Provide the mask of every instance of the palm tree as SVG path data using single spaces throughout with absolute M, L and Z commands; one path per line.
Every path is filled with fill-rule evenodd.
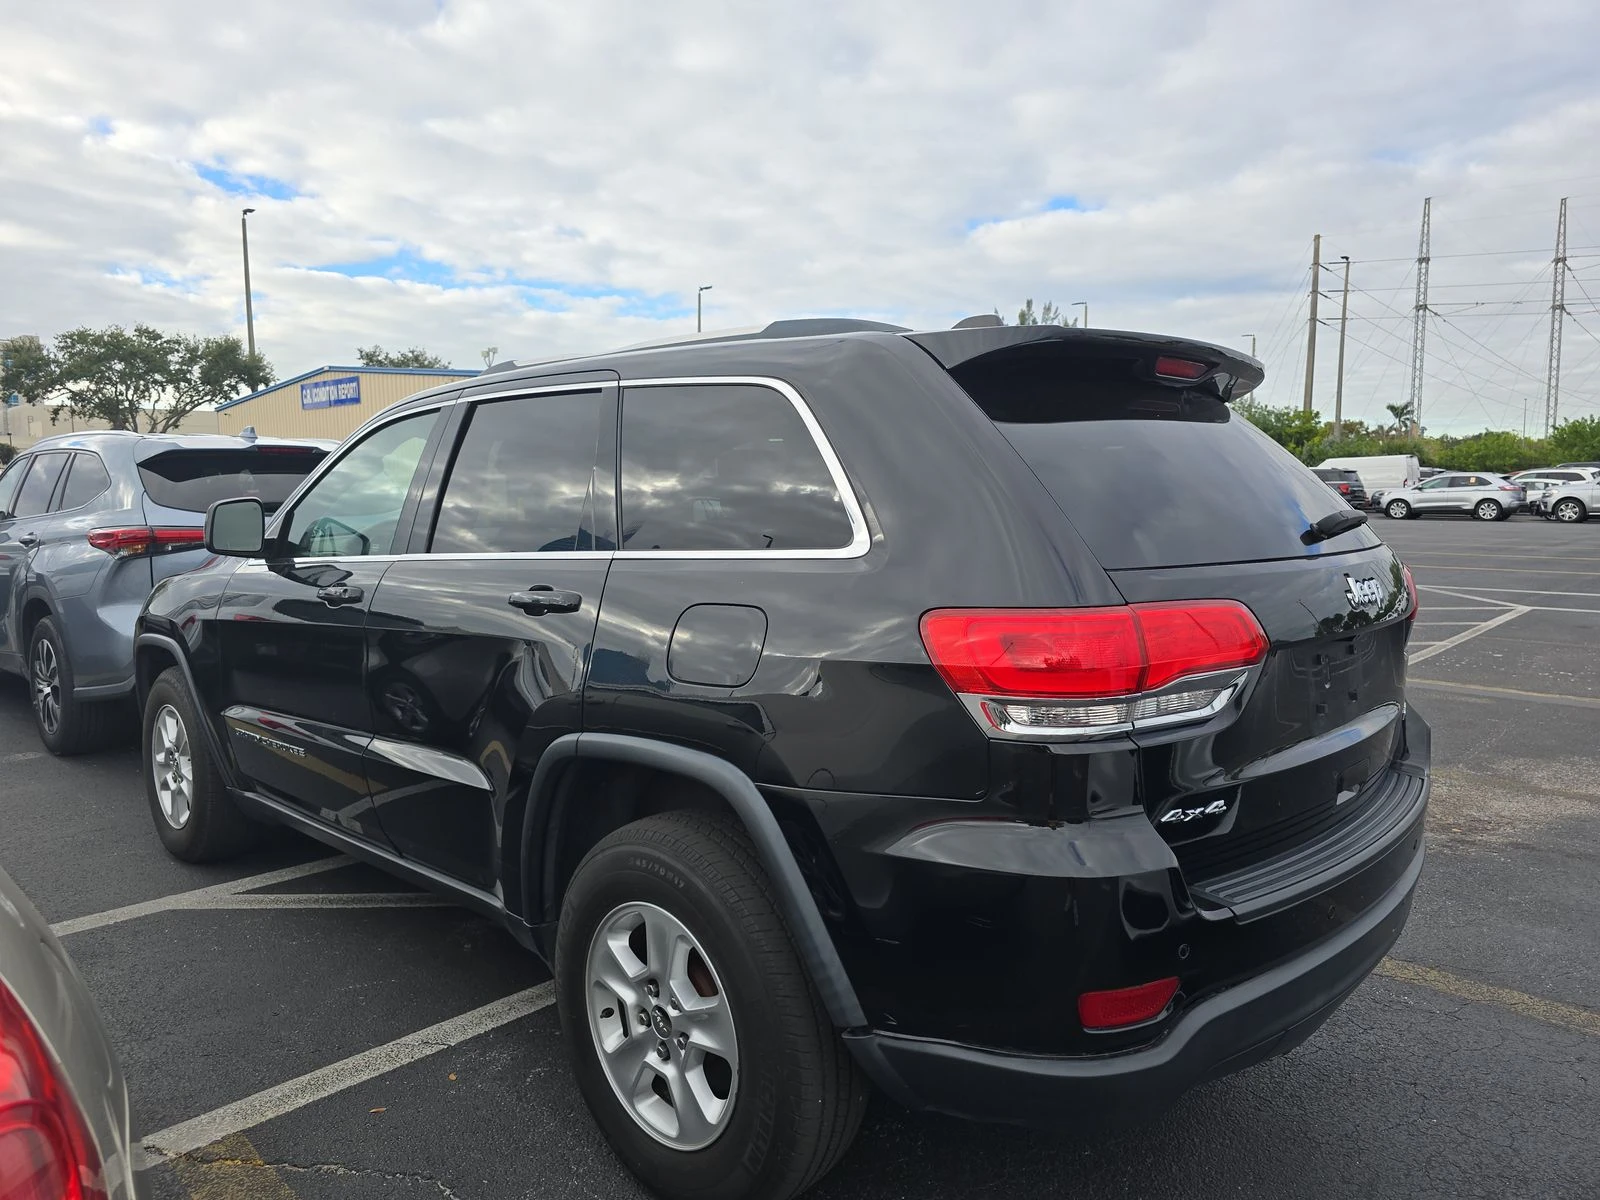
M 1404 434 L 1409 431 L 1414 421 L 1414 406 L 1409 402 L 1386 404 L 1386 409 L 1393 418 L 1392 432 L 1396 434 Z

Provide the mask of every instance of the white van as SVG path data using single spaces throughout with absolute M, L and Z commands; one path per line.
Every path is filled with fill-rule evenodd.
M 1415 486 L 1421 481 L 1421 466 L 1416 455 L 1398 455 L 1359 456 L 1330 458 L 1317 465 L 1322 468 L 1341 468 L 1353 470 L 1359 475 L 1372 503 L 1376 504 L 1377 494 L 1382 491 Z

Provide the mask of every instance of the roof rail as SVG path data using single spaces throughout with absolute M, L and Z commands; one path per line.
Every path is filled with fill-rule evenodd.
M 792 338 L 866 332 L 907 333 L 912 331 L 906 327 L 866 319 L 825 317 L 785 319 L 771 322 L 763 327 L 752 327 L 683 336 L 621 347 L 615 352 L 627 352 L 685 345 L 747 340 Z

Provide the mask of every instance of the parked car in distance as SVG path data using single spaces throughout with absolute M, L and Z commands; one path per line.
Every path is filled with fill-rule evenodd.
M 1511 482 L 1524 487 L 1529 511 L 1537 511 L 1538 503 L 1549 489 L 1567 483 L 1580 483 L 1593 479 L 1596 473 L 1590 469 L 1538 468 L 1514 473 L 1508 477 Z
M 1577 475 L 1578 479 L 1564 478 L 1554 481 L 1547 487 L 1543 488 L 1536 499 L 1531 501 L 1531 508 L 1537 515 L 1565 523 L 1580 523 L 1586 521 L 1600 506 L 1600 471 L 1586 469 L 1582 471 L 1559 472 L 1564 476 Z
M 1313 472 L 1350 504 L 1356 508 L 1365 508 L 1367 504 L 1367 494 L 1359 474 L 1350 468 L 1313 468 Z
M 1359 456 L 1328 458 L 1317 466 L 1321 468 L 1341 468 L 1353 470 L 1358 474 L 1369 497 L 1378 493 L 1416 485 L 1421 479 L 1421 468 L 1416 455 L 1402 454 L 1398 455 Z
M 1399 937 L 1422 864 L 1430 733 L 1404 695 L 1404 658 L 1416 608 L 1409 573 L 1359 514 L 1229 405 L 1261 381 L 1261 364 L 1226 347 L 1133 332 L 992 324 L 922 333 L 865 321 L 819 320 L 590 358 L 506 367 L 400 402 L 361 427 L 268 522 L 254 499 L 217 502 L 206 520 L 212 564 L 157 584 L 137 625 L 144 779 L 157 837 L 179 859 L 218 859 L 248 846 L 264 822 L 291 826 L 489 915 L 550 964 L 578 1088 L 620 1159 L 663 1197 L 790 1197 L 820 1178 L 851 1144 L 872 1081 L 902 1106 L 1035 1125 L 1147 1121 L 1191 1086 L 1291 1050 L 1323 1023 Z M 1141 505 L 1103 502 L 1128 477 L 1140 479 Z M 1253 502 L 1213 515 L 1249 479 Z
M 134 1139 L 124 1076 L 91 996 L 49 926 L 10 877 L 0 869 L 0 1196 L 21 1200 L 69 1198 L 131 1200 L 144 1195 L 134 1170 Z
M 1600 469 L 1600 461 L 1586 461 L 1584 462 L 1562 463 L 1557 465 L 1564 468 L 1577 468 Z
M 9 464 L 0 476 L 0 669 L 24 675 L 29 682 L 36 726 L 46 749 L 61 755 L 81 752 L 102 742 L 118 701 L 126 701 L 134 689 L 133 621 L 155 582 L 204 562 L 203 526 L 206 509 L 217 499 L 248 493 L 274 510 L 327 453 L 327 444 L 226 436 L 89 432 L 44 438 Z
M 1416 486 L 1383 493 L 1381 504 L 1386 515 L 1395 519 L 1415 518 L 1430 514 L 1467 513 L 1480 520 L 1503 520 L 1526 506 L 1526 489 L 1502 476 L 1490 473 L 1446 472 Z

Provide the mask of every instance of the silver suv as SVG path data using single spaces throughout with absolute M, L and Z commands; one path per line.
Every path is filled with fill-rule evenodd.
M 226 436 L 93 432 L 45 438 L 9 464 L 0 477 L 0 670 L 27 676 L 40 738 L 52 754 L 67 755 L 90 749 L 107 736 L 118 705 L 134 688 L 133 622 L 155 582 L 205 562 L 202 524 L 212 501 L 242 494 L 259 496 L 265 508 L 276 508 L 323 457 L 332 444 Z
M 1526 489 L 1500 475 L 1489 473 L 1448 472 L 1429 479 L 1416 486 L 1385 492 L 1382 498 L 1383 511 L 1389 518 L 1404 519 L 1439 513 L 1466 513 L 1480 520 L 1503 520 L 1527 505 Z

